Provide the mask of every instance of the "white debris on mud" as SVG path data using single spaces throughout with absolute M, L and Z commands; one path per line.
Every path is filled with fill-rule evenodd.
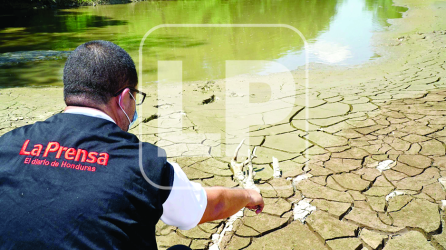
M 308 173 L 303 173 L 303 174 L 296 176 L 298 177 L 292 178 L 287 178 L 287 180 L 291 180 L 291 183 L 294 191 L 295 190 L 296 192 L 297 188 L 297 184 L 303 180 L 307 179 L 313 176 L 312 174 Z
M 252 178 L 250 179 L 246 178 L 248 179 L 245 179 L 242 185 L 243 188 L 246 189 L 252 189 L 258 192 L 259 193 L 261 193 L 260 189 L 256 186 Z
M 396 163 L 392 160 L 384 160 L 386 161 L 379 162 L 378 166 L 376 167 L 380 172 L 390 169 L 396 165 Z
M 438 181 L 442 186 L 445 190 L 446 188 L 446 177 L 440 177 L 438 180 Z
M 303 180 L 307 179 L 313 176 L 312 174 L 308 173 L 304 173 L 300 175 L 299 175 L 296 177 L 292 179 L 292 182 L 294 188 L 299 182 L 301 182 Z
M 273 177 L 276 178 L 280 178 L 282 175 L 281 170 L 280 168 L 278 159 L 274 157 L 272 157 L 273 162 L 272 163 L 274 173 L 273 171 Z
M 405 193 L 404 191 L 400 191 L 396 190 L 394 191 L 393 191 L 386 196 L 386 201 L 388 201 L 392 198 L 396 196 L 404 195 Z
M 311 201 L 307 199 L 303 199 L 296 204 L 294 204 L 293 215 L 294 213 L 294 220 L 298 220 L 302 223 L 305 223 L 306 217 L 310 215 L 312 212 L 316 210 L 316 207 L 311 205 L 310 202 Z
M 213 234 L 212 237 L 213 245 L 210 246 L 209 250 L 219 250 L 220 248 L 220 244 L 226 232 L 229 232 L 233 230 L 233 223 L 238 219 L 244 216 L 244 208 L 243 208 L 237 212 L 237 213 L 233 215 L 227 220 L 224 228 L 220 234 Z
M 441 200 L 441 210 L 445 210 L 446 206 L 446 200 Z
M 242 188 L 247 189 L 251 189 L 255 190 L 260 193 L 260 189 L 255 185 L 254 180 L 254 174 L 253 170 L 252 159 L 257 157 L 255 153 L 257 148 L 255 146 L 252 152 L 248 152 L 248 158 L 244 162 L 238 163 L 237 160 L 238 153 L 243 144 L 245 140 L 244 138 L 236 149 L 233 157 L 230 164 L 232 170 L 234 174 L 234 180 L 238 182 Z M 220 245 L 226 233 L 232 231 L 234 222 L 244 216 L 244 207 L 235 214 L 230 217 L 225 223 L 223 230 L 218 234 L 213 234 L 212 237 L 213 244 L 210 246 L 209 250 L 220 250 Z M 248 167 L 248 171 L 244 171 L 244 166 Z

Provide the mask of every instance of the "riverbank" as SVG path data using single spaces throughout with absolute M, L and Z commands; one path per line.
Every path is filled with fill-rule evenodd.
M 256 147 L 257 158 L 253 159 L 256 183 L 266 201 L 264 213 L 257 217 L 250 211 L 245 211 L 244 216 L 234 222 L 232 231 L 223 236 L 219 249 L 446 249 L 446 234 L 444 228 L 444 214 L 446 175 L 446 116 L 445 102 L 446 76 L 446 18 L 446 3 L 433 1 L 397 0 L 396 4 L 410 8 L 401 19 L 392 20 L 391 28 L 376 34 L 374 40 L 381 58 L 373 62 L 350 68 L 311 64 L 309 74 L 309 103 L 304 102 L 306 77 L 302 68 L 292 73 L 296 82 L 296 91 L 259 109 L 243 115 L 254 120 L 265 120 L 265 124 L 251 126 L 249 134 L 233 135 L 232 140 L 239 142 L 245 138 L 251 139 L 241 149 L 245 152 Z M 219 185 L 231 187 L 239 184 L 232 180 L 229 166 L 231 155 L 225 156 L 226 141 L 213 137 L 212 133 L 223 136 L 226 129 L 226 86 L 223 80 L 182 83 L 183 91 L 166 93 L 160 101 L 155 86 L 142 86 L 142 90 L 150 94 L 143 106 L 141 122 L 132 132 L 140 135 L 141 139 L 163 147 L 172 161 L 178 161 L 189 177 L 205 186 Z M 45 119 L 64 109 L 61 88 L 13 88 L 0 90 L 1 134 L 14 128 Z M 186 232 L 158 223 L 157 238 L 160 249 L 176 244 L 185 244 L 194 249 L 207 249 L 228 223 L 223 221 L 207 223 Z M 270 97 L 268 88 L 257 88 L 250 96 L 252 102 L 267 101 Z M 232 108 L 236 113 L 246 106 L 242 95 L 230 94 Z M 279 122 L 267 123 L 281 110 L 291 108 L 291 112 Z M 283 74 L 273 74 L 257 80 L 283 82 Z M 281 176 L 274 179 L 273 157 L 278 159 Z M 178 108 L 173 105 L 181 96 L 184 104 Z M 307 104 L 310 109 L 308 120 L 302 110 Z M 164 126 L 159 121 L 168 121 L 169 126 Z M 174 130 L 181 126 L 182 134 Z M 240 81 L 249 81 L 251 75 Z M 164 113 L 160 118 L 154 113 Z M 297 219 L 305 219 L 305 225 Z
M 146 0 L 43 0 L 39 1 L 21 0 L 12 1 L 6 0 L 0 1 L 0 6 L 1 12 L 6 13 L 12 10 L 21 10 L 44 9 L 72 8 L 83 6 L 108 5 L 106 4 L 122 4 L 134 2 L 144 1 Z

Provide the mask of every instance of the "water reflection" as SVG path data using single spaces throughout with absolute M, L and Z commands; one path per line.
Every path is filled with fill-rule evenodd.
M 393 0 L 365 0 L 365 9 L 373 14 L 373 19 L 375 23 L 375 29 L 379 29 L 383 27 L 389 26 L 388 19 L 393 19 L 401 17 L 401 13 L 406 11 L 407 8 L 394 5 Z
M 92 29 L 128 24 L 126 21 L 113 19 L 105 16 L 100 16 L 89 13 L 76 12 L 55 10 L 56 11 L 46 10 L 39 11 L 22 11 L 7 15 L 0 15 L 0 53 L 7 52 L 34 50 L 57 50 L 72 49 L 79 45 L 80 40 L 77 39 L 79 34 L 87 32 Z
M 65 11 L 57 11 L 44 10 L 42 11 L 32 11 L 18 12 L 12 15 L 0 15 L 0 30 L 3 30 L 7 28 L 23 28 L 23 31 L 34 33 L 44 32 L 47 33 L 78 32 L 82 31 L 88 28 L 109 26 L 126 24 L 126 21 L 115 20 L 102 16 L 89 15 L 84 13 Z
M 355 64 L 369 60 L 374 55 L 370 42 L 373 32 L 388 26 L 387 19 L 401 17 L 402 8 L 393 6 L 392 0 L 328 0 L 324 1 L 312 0 L 218 0 L 184 1 L 149 1 L 130 4 L 87 7 L 77 9 L 35 12 L 21 16 L 0 16 L 0 52 L 6 52 L 36 50 L 72 50 L 83 42 L 100 39 L 113 41 L 129 52 L 137 63 L 141 39 L 148 30 L 160 24 L 183 24 L 188 23 L 205 24 L 287 24 L 299 29 L 311 45 L 311 60 L 331 64 Z M 157 60 L 181 60 L 183 64 L 183 81 L 224 78 L 225 74 L 225 60 L 269 60 L 281 63 L 291 70 L 304 64 L 303 43 L 300 37 L 291 30 L 284 28 L 217 28 L 162 28 L 152 33 L 146 40 L 143 50 L 144 63 L 143 68 L 144 81 L 153 82 L 157 80 Z M 64 60 L 34 63 L 21 63 L 15 66 L 0 67 L 0 85 L 5 86 L 24 84 L 23 78 L 27 78 L 25 85 L 33 81 L 61 85 L 61 70 L 54 70 L 58 66 L 62 69 Z M 37 77 L 34 68 L 47 73 L 48 81 L 42 81 L 41 76 Z M 263 72 L 275 72 L 273 68 L 265 68 Z

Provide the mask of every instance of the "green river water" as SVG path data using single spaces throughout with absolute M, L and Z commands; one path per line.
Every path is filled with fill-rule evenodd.
M 299 30 L 309 45 L 305 54 L 304 43 L 301 36 L 291 29 L 284 27 L 200 27 L 160 27 L 148 35 L 141 50 L 143 59 L 142 71 L 144 83 L 157 82 L 157 62 L 167 60 L 183 61 L 183 81 L 220 79 L 225 77 L 225 60 L 264 60 L 277 62 L 292 70 L 305 64 L 307 54 L 309 61 L 335 65 L 357 65 L 377 57 L 372 46 L 372 37 L 375 32 L 388 28 L 393 18 L 401 18 L 406 8 L 394 6 L 392 0 L 206 0 L 198 1 L 184 0 L 182 1 L 150 1 L 116 5 L 108 5 L 60 10 L 36 10 L 0 15 L 0 87 L 45 86 L 62 86 L 62 71 L 67 55 L 80 44 L 92 40 L 108 40 L 117 44 L 130 53 L 138 68 L 141 40 L 148 31 L 162 24 L 269 24 L 287 24 Z M 256 68 L 253 73 L 274 73 L 278 70 L 273 67 Z

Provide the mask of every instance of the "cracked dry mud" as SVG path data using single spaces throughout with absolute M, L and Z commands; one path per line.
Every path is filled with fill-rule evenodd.
M 318 104 L 310 108 L 310 129 L 306 132 L 301 109 L 290 115 L 287 122 L 258 126 L 251 130 L 250 148 L 257 146 L 257 157 L 253 160 L 256 173 L 255 179 L 266 202 L 265 211 L 259 216 L 245 209 L 244 216 L 233 223 L 233 231 L 226 235 L 219 249 L 442 249 L 446 247 L 446 235 L 443 230 L 446 175 L 445 145 L 446 141 L 446 98 L 444 60 L 438 60 L 442 54 L 430 53 L 415 58 L 408 70 L 393 72 L 354 86 L 338 86 L 327 90 L 311 89 L 311 101 Z M 213 185 L 236 186 L 229 167 L 230 157 L 176 157 L 172 159 L 181 164 L 190 178 L 207 186 Z M 212 235 L 220 233 L 226 222 L 222 221 L 207 223 L 189 231 L 182 231 L 159 223 L 158 228 L 158 239 L 160 248 L 180 243 L 195 249 L 206 249 L 213 244 Z M 186 107 L 184 119 L 191 123 L 194 130 L 205 131 L 206 121 L 195 119 L 194 112 L 215 112 L 210 118 L 218 119 L 220 107 L 217 102 L 210 106 L 197 108 L 192 105 Z M 206 143 L 207 138 L 203 137 L 201 141 L 172 142 L 171 152 L 178 155 L 190 154 L 190 145 L 196 144 L 197 154 L 201 153 L 198 145 L 207 146 L 211 155 L 215 148 L 220 149 L 221 144 Z M 293 219 L 293 205 L 305 198 L 317 209 L 306 218 L 305 224 Z M 273 178 L 272 156 L 279 158 L 282 177 Z M 162 133 L 146 134 L 165 141 Z M 435 67 L 432 76 L 425 74 Z M 223 96 L 221 91 L 213 90 L 217 95 Z M 438 37 L 443 43 L 446 38 Z
M 446 249 L 445 217 L 446 195 L 446 101 L 446 21 L 442 18 L 446 13 L 446 4 L 434 1 L 419 3 L 404 0 L 396 2 L 411 7 L 403 19 L 393 20 L 391 30 L 384 32 L 376 39 L 378 47 L 386 56 L 376 63 L 348 70 L 311 64 L 309 102 L 305 103 L 305 80 L 303 70 L 293 72 L 296 83 L 296 92 L 272 103 L 265 112 L 253 110 L 246 116 L 256 119 L 260 117 L 264 124 L 249 127 L 249 134 L 230 138 L 238 142 L 248 137 L 250 142 L 243 145 L 242 152 L 257 146 L 256 157 L 253 161 L 256 185 L 261 191 L 266 205 L 263 213 L 256 216 L 252 211 L 244 210 L 244 216 L 234 221 L 232 232 L 227 232 L 219 246 L 222 249 Z M 189 178 L 206 186 L 219 185 L 229 187 L 237 187 L 230 166 L 231 156 L 224 156 L 225 147 L 234 147 L 208 133 L 225 133 L 226 98 L 224 81 L 183 83 L 183 92 L 164 94 L 162 98 L 156 96 L 156 86 L 140 86 L 144 91 L 152 94 L 144 104 L 142 117 L 147 119 L 132 130 L 141 139 L 165 148 L 171 160 L 179 163 Z M 18 88 L 0 90 L 1 135 L 14 128 L 44 119 L 64 109 L 61 88 Z M 195 249 L 208 249 L 213 243 L 213 236 L 220 234 L 228 220 L 221 220 L 200 225 L 191 230 L 184 231 L 160 222 L 157 226 L 157 239 L 160 250 L 175 244 L 183 244 Z M 304 200 L 316 208 L 302 223 L 294 218 L 294 205 Z M 251 101 L 260 103 L 269 100 L 269 89 L 259 86 L 250 95 Z M 282 121 L 271 124 L 267 122 L 276 111 L 291 106 L 292 112 Z M 181 93 L 183 97 L 183 106 L 171 112 L 164 112 Z M 277 157 L 282 174 L 280 178 L 273 178 L 272 157 Z M 281 81 L 281 74 L 266 76 L 266 80 Z M 243 103 L 235 101 L 231 107 L 242 108 Z M 211 97 L 214 101 L 205 104 L 201 101 Z M 309 120 L 305 116 L 305 107 L 309 108 Z M 175 128 L 182 128 L 183 134 L 175 133 Z
M 232 232 L 227 232 L 218 249 L 446 249 L 445 215 L 446 195 L 446 129 L 446 65 L 444 56 L 446 41 L 445 23 L 433 22 L 444 30 L 433 30 L 424 26 L 408 29 L 408 25 L 432 10 L 432 6 L 438 7 L 434 16 L 438 17 L 445 12 L 446 4 L 417 5 L 410 2 L 411 9 L 403 19 L 395 22 L 394 29 L 406 29 L 403 40 L 396 31 L 385 33 L 378 39 L 389 53 L 385 62 L 348 70 L 325 68 L 315 64 L 310 73 L 309 103 L 305 103 L 304 77 L 302 71 L 293 72 L 298 86 L 296 92 L 272 104 L 269 110 L 253 110 L 245 115 L 254 119 L 261 116 L 265 124 L 250 127 L 250 132 L 244 136 L 234 135 L 236 142 L 249 137 L 242 150 L 257 148 L 257 158 L 253 159 L 256 185 L 260 189 L 266 204 L 264 212 L 257 216 L 249 210 L 244 210 L 244 216 L 234 221 Z M 203 135 L 200 140 L 188 140 L 183 133 L 184 142 L 165 141 L 169 134 L 158 133 L 153 130 L 160 125 L 154 120 L 142 125 L 144 131 L 154 131 L 144 135 L 155 141 L 165 143 L 174 160 L 181 164 L 190 177 L 206 186 L 215 184 L 232 187 L 238 184 L 231 179 L 232 174 L 229 170 L 230 157 L 220 154 L 228 145 Z M 187 83 L 182 96 L 190 95 L 202 100 L 215 96 L 214 102 L 199 107 L 196 100 L 184 99 L 182 130 L 186 132 L 212 133 L 225 132 L 225 102 L 224 81 L 202 83 Z M 212 238 L 220 233 L 228 221 L 223 220 L 202 225 L 187 233 L 162 224 L 158 225 L 160 249 L 179 242 L 195 249 L 207 249 L 215 243 Z M 294 219 L 295 205 L 304 199 L 316 209 L 306 217 L 304 223 Z M 268 117 L 288 105 L 293 110 L 282 122 L 268 123 Z M 249 93 L 252 103 L 268 100 L 268 91 L 260 87 Z M 274 179 L 272 156 L 278 159 L 282 176 Z M 208 151 L 211 157 L 178 157 L 186 155 L 200 155 Z M 263 79 L 281 81 L 281 74 L 276 74 Z M 235 101 L 231 107 L 243 107 L 243 103 Z M 309 107 L 308 120 L 305 114 L 305 107 Z M 240 123 L 247 122 L 241 117 Z M 235 97 L 241 93 L 231 93 Z

